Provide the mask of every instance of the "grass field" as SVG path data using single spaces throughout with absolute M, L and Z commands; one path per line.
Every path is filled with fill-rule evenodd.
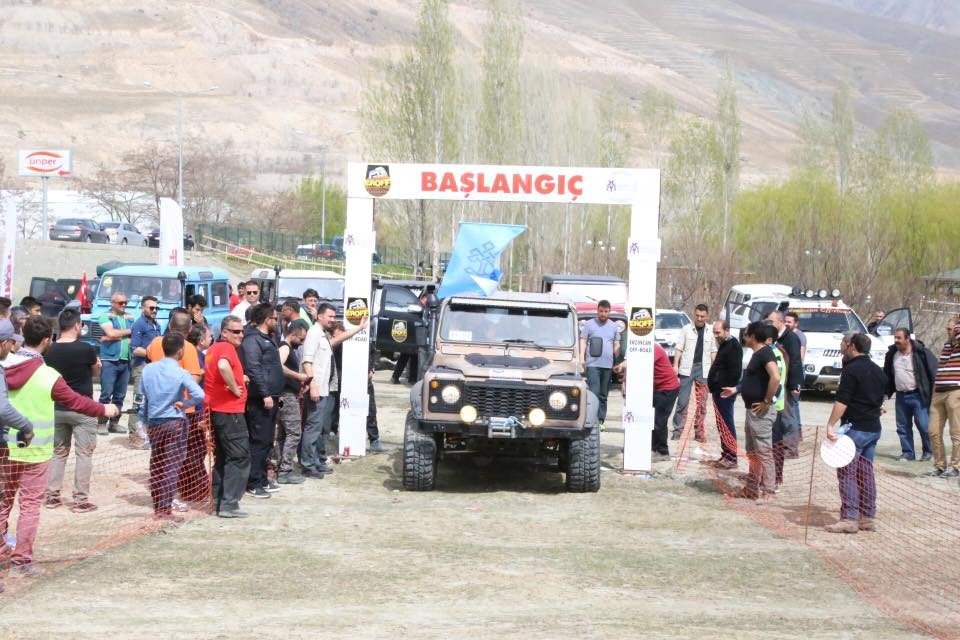
M 661 463 L 663 473 L 648 481 L 605 470 L 599 495 L 564 494 L 561 474 L 498 464 L 479 470 L 467 459 L 441 466 L 440 489 L 430 494 L 399 491 L 397 445 L 400 440 L 407 388 L 388 384 L 382 371 L 378 376 L 380 419 L 390 453 L 341 464 L 332 477 L 284 489 L 269 500 L 244 502 L 252 517 L 243 521 L 205 518 L 148 536 L 79 563 L 0 603 L 1 636 L 14 638 L 85 637 L 155 638 L 452 637 L 754 638 L 923 638 L 874 611 L 801 544 L 777 537 L 725 504 L 709 486 L 672 477 L 669 463 Z M 606 467 L 618 465 L 621 435 L 612 430 L 602 436 Z

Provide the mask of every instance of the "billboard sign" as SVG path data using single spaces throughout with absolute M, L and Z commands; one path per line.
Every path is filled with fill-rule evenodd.
M 30 149 L 32 150 L 19 150 L 18 155 L 18 176 L 65 177 L 70 176 L 72 171 L 72 152 L 67 150 Z

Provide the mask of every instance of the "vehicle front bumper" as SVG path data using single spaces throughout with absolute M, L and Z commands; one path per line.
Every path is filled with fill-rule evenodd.
M 555 439 L 564 440 L 579 440 L 585 438 L 589 432 L 587 428 L 576 426 L 568 427 L 546 426 L 536 428 L 523 425 L 513 426 L 511 435 L 491 435 L 490 425 L 487 421 L 480 420 L 469 424 L 454 420 L 421 420 L 419 422 L 419 431 L 426 433 L 438 433 L 459 435 L 465 437 L 500 439 L 518 439 L 541 440 Z

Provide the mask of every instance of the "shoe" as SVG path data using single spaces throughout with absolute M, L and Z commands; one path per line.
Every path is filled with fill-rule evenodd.
M 401 384 L 401 382 L 399 378 L 391 378 L 391 382 L 396 385 Z
M 681 435 L 681 431 L 677 429 L 675 429 L 672 433 L 670 439 L 675 441 L 680 439 Z
M 944 478 L 954 478 L 960 476 L 960 470 L 956 467 L 952 467 L 949 469 L 944 471 L 939 477 Z
M 108 428 L 108 433 L 117 434 L 129 434 L 127 427 L 122 427 L 118 424 L 111 423 Z
M 765 491 L 762 491 L 755 500 L 755 504 L 763 506 L 772 504 L 775 500 L 775 492 L 773 493 Z
M 916 457 L 908 457 L 904 455 L 901 455 L 897 457 L 894 459 L 897 461 L 914 461 Z
M 180 512 L 185 512 L 189 510 L 189 506 L 187 503 L 176 498 L 173 498 L 171 506 L 172 510 Z
M 923 474 L 924 476 L 933 477 L 939 477 L 944 474 L 944 470 L 940 468 L 936 467 L 935 468 Z
M 87 513 L 98 510 L 98 508 L 96 505 L 88 501 L 83 501 L 79 502 L 76 502 L 71 506 L 70 511 L 74 513 Z
M 270 493 L 278 492 L 281 487 L 276 481 L 272 479 L 267 479 L 267 485 L 262 488 L 267 492 Z
M 376 454 L 383 453 L 384 449 L 381 444 L 379 439 L 370 441 L 368 449 L 370 453 Z
M 313 469 L 313 470 L 323 474 L 327 474 L 328 475 L 334 473 L 334 469 L 328 464 L 324 463 L 324 464 L 319 465 Z
M 44 574 L 45 570 L 35 563 L 28 563 L 30 564 L 15 565 L 11 568 L 8 574 L 9 578 L 29 578 L 38 577 Z
M 155 520 L 171 522 L 178 523 L 182 523 L 184 520 L 182 516 L 176 515 L 171 512 L 155 512 L 153 516 Z
M 103 424 L 98 426 L 97 435 L 100 436 L 106 436 L 111 434 L 105 424 Z
M 825 531 L 832 533 L 837 533 L 852 534 L 857 533 L 860 529 L 860 524 L 857 520 L 847 519 L 842 519 L 839 521 L 825 527 Z
M 277 479 L 277 483 L 281 485 L 286 484 L 299 484 L 305 482 L 305 478 L 301 475 L 294 472 L 288 472 L 279 474 Z
M 773 492 L 774 494 L 778 494 L 780 491 L 782 486 L 782 482 L 775 484 Z
M 246 490 L 246 494 L 258 499 L 264 499 L 272 497 L 264 488 L 260 487 L 256 487 L 254 488 L 249 488 Z
M 737 469 L 738 465 L 737 461 L 724 458 L 722 458 L 714 463 L 714 466 L 719 469 L 727 470 L 732 469 Z
M 59 507 L 63 505 L 62 499 L 58 496 L 52 495 L 45 498 L 44 504 L 45 508 L 50 509 L 54 509 Z
M 873 518 L 869 518 L 861 517 L 859 521 L 859 531 L 875 531 L 875 523 Z
M 312 469 L 308 468 L 303 471 L 303 476 L 307 478 L 318 479 L 323 479 L 325 476 L 325 474 L 319 471 Z
M 606 429 L 605 424 L 603 420 L 599 421 L 599 428 L 600 432 L 605 432 Z
M 248 513 L 239 509 L 235 509 L 233 510 L 224 510 L 217 512 L 216 516 L 223 518 L 244 518 L 249 517 Z
M 656 452 L 651 452 L 651 462 L 659 462 L 668 461 L 671 459 L 669 454 L 660 453 Z
M 932 459 L 932 454 L 930 453 L 926 453 L 922 455 L 922 457 L 918 460 L 923 461 L 928 461 Z

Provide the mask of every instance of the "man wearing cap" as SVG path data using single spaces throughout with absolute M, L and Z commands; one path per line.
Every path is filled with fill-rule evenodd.
M 37 357 L 11 355 L 4 359 L 3 366 L 11 404 L 34 424 L 34 436 L 27 446 L 8 449 L 8 461 L 0 467 L 0 480 L 2 484 L 0 495 L 0 540 L 7 532 L 8 522 L 15 500 L 19 500 L 16 547 L 11 551 L 6 546 L 0 554 L 0 562 L 6 554 L 13 566 L 10 572 L 10 577 L 30 577 L 42 574 L 42 569 L 33 563 L 33 546 L 39 523 L 39 511 L 47 484 L 47 478 L 53 451 L 55 415 L 55 403 L 70 411 L 93 417 L 118 417 L 119 409 L 113 404 L 102 405 L 72 390 L 56 370 L 44 364 L 42 355 L 52 342 L 52 325 L 44 317 L 29 317 L 25 323 L 23 331 L 24 349 Z M 0 330 L 0 339 L 5 335 Z

